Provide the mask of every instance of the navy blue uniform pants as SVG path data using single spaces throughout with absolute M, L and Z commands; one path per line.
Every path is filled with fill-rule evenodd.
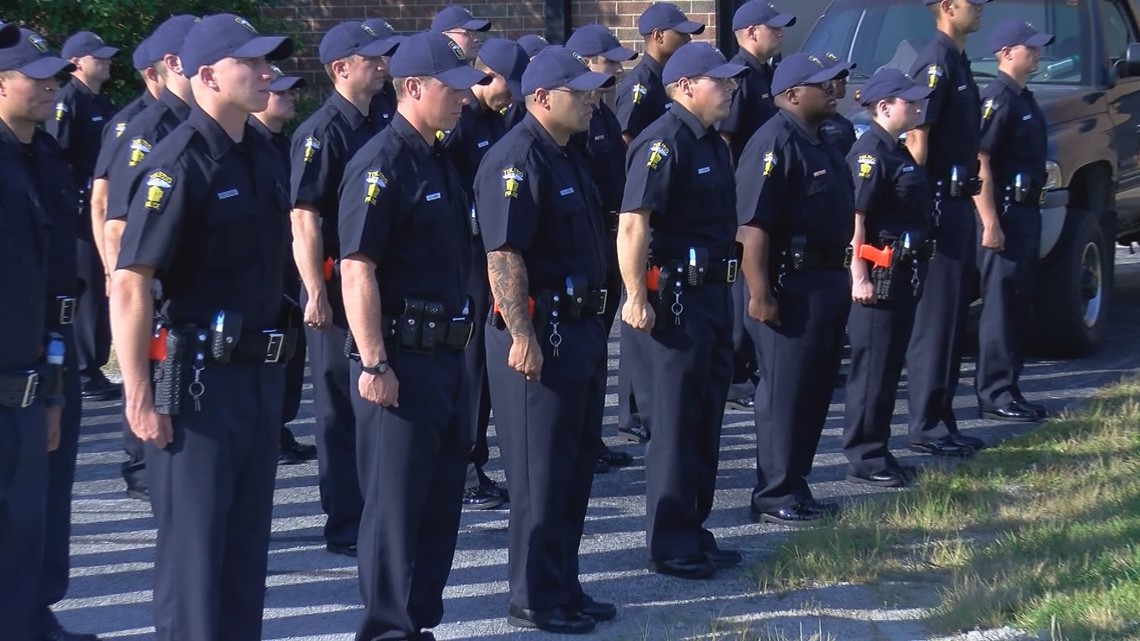
M 543 350 L 544 361 L 540 381 L 527 381 L 523 375 L 507 365 L 512 339 L 508 331 L 488 325 L 486 331 L 489 376 L 497 430 L 505 468 L 512 483 L 508 539 L 509 548 L 508 565 L 511 604 L 522 608 L 543 609 L 573 605 L 581 599 L 578 554 L 600 441 L 606 366 L 606 341 L 601 317 L 560 324 L 561 346 L 559 358 L 554 356 L 548 341 L 551 329 L 538 337 Z
M 29 587 L 39 585 L 43 563 L 46 498 L 48 486 L 48 454 L 46 450 L 45 416 L 42 402 L 27 408 L 0 407 L 0 620 L 5 638 L 14 641 L 31 641 L 34 637 L 35 615 L 39 600 L 39 592 Z
M 774 326 L 760 323 L 750 317 L 744 322 L 755 343 L 761 373 L 754 400 L 757 444 L 757 483 L 752 496 L 752 507 L 759 512 L 771 512 L 813 499 L 807 482 L 828 412 L 833 390 L 833 382 L 838 372 L 850 302 L 848 273 L 841 269 L 813 269 L 788 274 L 784 279 L 784 287 L 777 299 L 780 325 Z
M 154 595 L 155 634 L 159 641 L 260 641 L 284 380 L 282 366 L 233 364 L 223 366 L 207 365 L 200 378 L 205 387 L 200 411 L 195 411 L 188 395 L 183 395 L 181 413 L 173 418 L 174 441 L 162 450 L 148 444 L 147 456 L 152 506 L 157 525 Z
M 981 281 L 981 295 L 983 304 L 978 331 L 979 345 L 976 390 L 981 410 L 992 410 L 1008 404 L 1020 395 L 1019 380 L 1024 365 L 1026 344 L 1030 331 L 1030 309 L 1034 298 L 1041 229 L 1040 211 L 1036 205 L 1012 204 L 1000 220 L 1006 244 L 1001 253 L 980 247 L 978 254 L 978 265 Z
M 78 358 L 78 367 L 84 380 L 92 376 L 100 377 L 98 370 L 109 361 L 111 342 L 111 334 L 109 316 L 109 309 L 103 265 L 93 241 L 80 237 L 77 242 L 77 262 L 80 280 L 84 282 L 84 290 L 77 304 L 74 325 Z
M 464 355 L 458 351 L 443 350 L 432 354 L 407 353 L 388 347 L 389 366 L 399 381 L 399 407 L 384 408 L 361 398 L 356 384 L 361 372 L 359 361 L 352 362 L 353 402 L 358 422 L 357 437 L 358 468 L 365 497 L 358 549 L 361 593 L 366 610 L 357 634 L 358 641 L 401 640 L 413 638 L 422 630 L 438 626 L 443 616 L 443 591 L 450 571 L 458 535 L 466 463 L 470 449 L 470 407 L 465 380 Z
M 485 324 L 491 309 L 491 298 L 486 261 L 486 254 L 479 240 L 473 252 L 474 265 L 469 278 L 468 294 L 472 301 L 473 327 L 471 340 L 465 352 L 465 364 L 469 393 L 473 447 L 470 454 L 465 483 L 467 488 L 477 488 L 482 484 L 482 469 L 489 460 L 489 447 L 487 435 L 491 410 L 490 390 L 486 370 L 486 348 L 484 332 Z
M 125 407 L 122 407 L 122 418 L 123 448 L 129 459 L 121 464 L 121 474 L 128 488 L 135 488 L 146 489 L 148 485 L 146 474 L 146 445 L 137 438 L 131 430 L 125 416 Z
M 744 318 L 747 314 L 748 292 L 743 278 L 739 278 L 732 286 L 734 307 L 732 336 L 733 344 L 733 376 L 727 398 L 737 399 L 744 397 L 754 397 L 757 379 L 757 368 L 755 346 L 750 335 L 744 329 Z
M 848 474 L 866 476 L 885 471 L 898 465 L 888 446 L 899 383 L 913 326 L 918 299 L 911 283 L 912 270 L 900 270 L 896 272 L 892 300 L 867 305 L 853 302 L 846 324 L 851 350 L 851 364 L 845 395 L 846 424 L 843 436 L 843 448 L 848 460 Z
M 908 378 L 909 438 L 911 443 L 923 443 L 941 438 L 959 430 L 952 406 L 960 377 L 962 341 L 975 271 L 975 258 L 977 245 L 975 216 L 972 201 L 967 199 L 941 201 L 940 225 L 934 235 L 937 241 L 935 254 L 929 263 L 922 298 L 918 305 L 914 327 L 906 357 Z
M 306 327 L 311 380 L 313 386 L 321 505 L 327 518 L 323 533 L 328 543 L 342 546 L 356 544 L 363 502 L 356 466 L 356 436 L 351 391 L 356 384 L 350 381 L 349 360 L 345 353 L 347 329 L 339 276 L 335 276 L 326 286 L 333 313 L 333 324 L 323 331 Z M 302 292 L 301 307 L 307 304 L 307 294 Z
M 303 394 L 304 373 L 306 362 L 307 345 L 306 334 L 298 331 L 297 342 L 293 356 L 285 365 L 285 387 L 283 396 L 282 433 L 281 446 L 292 445 L 292 433 L 284 425 L 296 419 Z
M 653 434 L 646 452 L 647 538 L 650 559 L 663 560 L 700 556 L 702 552 L 716 547 L 715 539 L 703 526 L 712 509 L 719 461 L 720 437 L 725 404 L 732 373 L 732 288 L 722 285 L 708 285 L 682 291 L 683 312 L 677 325 L 673 314 L 658 315 L 653 330 L 647 333 L 623 326 L 623 360 L 627 344 L 632 357 L 646 369 L 635 373 L 649 387 L 650 414 L 654 417 Z
M 65 597 L 69 582 L 72 485 L 75 476 L 81 414 L 80 373 L 77 366 L 78 356 L 75 347 L 75 335 L 73 326 L 63 326 L 59 329 L 66 347 L 64 385 L 65 404 L 62 413 L 60 447 L 48 455 L 48 476 L 44 548 L 44 561 L 39 594 L 39 610 L 37 614 L 39 633 L 45 634 L 61 627 L 49 607 Z

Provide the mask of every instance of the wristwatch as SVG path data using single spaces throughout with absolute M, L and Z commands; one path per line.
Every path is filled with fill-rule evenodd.
M 381 376 L 389 370 L 388 361 L 383 360 L 374 366 L 362 366 L 362 371 L 377 376 Z

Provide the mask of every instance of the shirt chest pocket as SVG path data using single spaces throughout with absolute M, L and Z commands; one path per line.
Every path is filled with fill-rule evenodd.
M 252 190 L 234 187 L 224 184 L 211 189 L 207 198 L 204 214 L 205 244 L 206 250 L 203 254 L 206 268 L 230 271 L 255 264 L 259 255 L 258 245 L 271 230 L 263 228 L 258 218 L 259 207 L 264 208 L 268 203 L 260 202 Z M 266 194 L 277 210 L 280 197 L 275 189 L 272 194 Z
M 462 203 L 456 203 L 440 188 L 430 185 L 421 186 L 413 196 L 411 212 L 411 222 L 416 225 L 426 225 L 436 227 L 446 224 L 450 221 L 454 221 L 461 215 Z
M 895 178 L 895 192 L 898 199 L 905 203 L 912 203 L 928 201 L 932 202 L 932 191 L 926 174 L 913 164 L 904 164 L 899 169 Z
M 590 232 L 589 212 L 585 199 L 585 194 L 581 194 L 576 187 L 567 186 L 560 188 L 554 188 L 551 195 L 551 223 L 549 229 L 550 241 L 561 244 L 572 243 L 571 247 L 580 248 L 587 242 Z

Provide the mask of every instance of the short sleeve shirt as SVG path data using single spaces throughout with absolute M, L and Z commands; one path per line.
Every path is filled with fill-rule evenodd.
M 739 224 L 758 226 L 771 234 L 775 248 L 785 246 L 794 238 L 802 237 L 808 247 L 826 250 L 842 248 L 849 244 L 853 230 L 854 208 L 852 179 L 842 155 L 803 123 L 784 110 L 757 131 L 744 150 L 736 173 L 738 216 Z
M 855 210 L 865 214 L 865 237 L 868 242 L 887 237 L 898 238 L 905 231 L 917 238 L 927 238 L 933 210 L 933 196 L 931 186 L 924 167 L 915 162 L 908 149 L 876 123 L 872 123 L 868 131 L 855 143 L 847 157 L 847 161 L 855 186 Z
M 114 115 L 104 128 L 102 141 L 93 172 L 93 179 L 106 178 L 108 167 L 116 152 L 129 122 L 153 104 L 156 100 L 147 90 L 130 102 L 122 109 Z
M 464 106 L 456 126 L 443 137 L 443 147 L 457 170 L 464 189 L 473 202 L 473 187 L 477 170 L 485 154 L 507 131 L 506 121 L 501 113 L 489 109 L 485 110 L 475 102 Z
M 846 156 L 850 151 L 857 140 L 853 123 L 841 114 L 836 114 L 822 123 L 819 130 L 820 135 L 825 141 L 834 146 L 841 155 Z
M 1014 80 L 1004 73 L 999 71 L 996 79 L 984 90 L 982 108 L 980 150 L 989 154 L 995 185 L 995 195 L 1013 182 L 1013 177 L 1019 173 L 1027 173 L 1039 188 L 1044 185 L 1047 147 L 1047 125 L 1043 114 L 1030 90 L 1018 86 Z
M 972 75 L 969 61 L 949 36 L 940 32 L 920 52 L 911 70 L 911 77 L 933 90 L 924 109 L 924 124 L 930 127 L 926 166 L 932 181 L 949 178 L 951 165 L 965 168 L 967 176 L 976 175 L 979 134 L 980 93 Z
M 734 93 L 729 115 L 718 124 L 718 129 L 731 135 L 731 150 L 734 161 L 738 161 L 743 150 L 748 141 L 758 128 L 778 112 L 771 91 L 773 68 L 742 49 L 732 58 L 733 63 L 745 65 L 747 70 Z
M 108 193 L 107 220 L 121 220 L 127 216 L 129 202 L 132 196 L 131 186 L 136 184 L 141 165 L 154 146 L 189 117 L 191 107 L 169 91 L 164 91 L 155 103 L 130 121 L 121 137 L 120 143 L 108 167 Z
M 198 109 L 187 120 L 155 147 L 141 166 L 121 244 L 118 267 L 153 266 L 162 280 L 168 319 L 173 323 L 208 324 L 219 310 L 240 313 L 246 330 L 268 329 L 276 325 L 282 301 L 283 271 L 287 248 L 289 210 L 287 177 L 278 162 L 267 161 L 275 152 L 247 125 L 240 143 L 233 141 L 217 122 Z
M 45 123 L 45 130 L 55 138 L 65 153 L 72 170 L 76 186 L 85 189 L 92 177 L 102 141 L 102 134 L 106 125 L 115 115 L 116 109 L 108 97 L 94 92 L 78 79 L 73 78 L 58 93 L 53 117 Z
M 632 70 L 624 74 L 616 90 L 615 103 L 615 111 L 623 132 L 634 138 L 664 113 L 671 103 L 666 96 L 662 79 L 663 67 L 647 53 Z
M 571 144 L 576 146 L 587 161 L 590 173 L 598 189 L 602 204 L 603 213 L 608 215 L 619 213 L 625 185 L 625 145 L 621 133 L 621 126 L 612 110 L 605 103 L 595 106 L 587 131 L 574 135 L 571 139 Z

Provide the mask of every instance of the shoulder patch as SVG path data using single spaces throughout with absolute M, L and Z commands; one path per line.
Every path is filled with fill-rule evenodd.
M 321 144 L 315 136 L 309 134 L 304 141 L 303 146 L 303 162 L 310 163 L 314 158 L 321 148 Z
M 502 178 L 504 193 L 504 197 L 513 198 L 517 198 L 520 186 L 525 179 L 525 173 L 514 166 L 509 166 L 502 170 Z
M 762 175 L 765 177 L 769 176 L 778 164 L 778 159 L 773 151 L 766 151 L 763 157 L 763 171 Z
M 387 187 L 388 178 L 380 169 L 366 171 L 365 180 L 364 204 L 369 205 L 376 205 L 380 192 Z
M 863 154 L 858 157 L 858 177 L 862 179 L 869 179 L 871 176 L 874 168 L 877 164 L 877 158 L 871 154 Z
M 61 100 L 56 103 L 55 118 L 56 121 L 61 121 L 64 117 L 69 111 L 69 109 L 65 102 Z
M 127 127 L 128 123 L 124 121 L 115 123 L 114 127 L 115 139 L 120 138 L 125 131 Z
M 989 120 L 994 114 L 1002 106 L 992 98 L 989 98 L 984 103 L 982 116 L 983 120 Z
M 668 157 L 671 152 L 669 148 L 663 140 L 657 140 L 652 142 L 649 148 L 649 153 L 647 161 L 647 166 L 651 169 L 657 169 L 662 161 Z
M 156 212 L 160 212 L 166 204 L 166 198 L 167 194 L 174 184 L 174 179 L 168 174 L 160 169 L 149 173 L 146 180 L 146 188 L 144 207 L 148 210 Z
M 648 88 L 643 84 L 639 83 L 635 83 L 632 88 L 632 99 L 634 104 L 638 104 L 648 92 Z
M 150 152 L 152 148 L 151 144 L 144 138 L 138 137 L 131 140 L 129 148 L 130 152 L 128 162 L 130 167 L 135 167 L 139 165 Z
M 942 67 L 936 64 L 932 64 L 927 68 L 926 72 L 928 80 L 928 88 L 935 88 L 941 78 L 944 74 Z

